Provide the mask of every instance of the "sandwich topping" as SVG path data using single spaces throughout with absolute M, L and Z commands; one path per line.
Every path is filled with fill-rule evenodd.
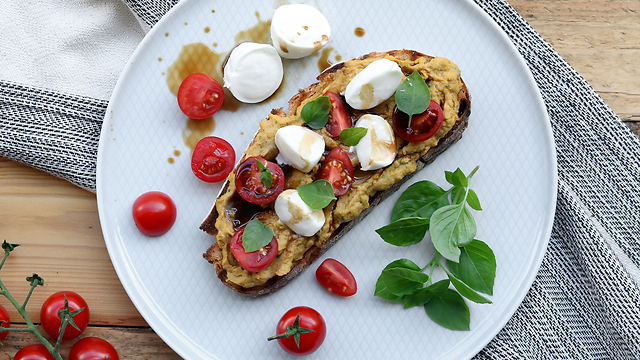
M 386 190 L 418 168 L 417 162 L 451 130 L 460 116 L 460 94 L 464 87 L 458 67 L 449 60 L 442 58 L 418 57 L 414 60 L 389 53 L 372 53 L 364 58 L 351 60 L 329 69 L 319 76 L 319 83 L 300 92 L 291 102 L 288 114 L 276 109 L 260 124 L 259 131 L 245 153 L 241 164 L 230 174 L 224 191 L 216 201 L 215 206 L 218 216 L 215 223 L 217 244 L 223 256 L 219 264 L 226 272 L 227 281 L 246 288 L 262 285 L 272 278 L 286 275 L 308 250 L 315 246 L 322 246 L 342 224 L 352 220 L 369 207 L 370 198 L 378 192 Z M 244 268 L 231 250 L 233 236 L 251 220 L 258 220 L 272 230 L 276 241 L 271 248 L 277 248 L 277 254 L 269 265 L 257 271 Z M 415 73 L 421 76 L 428 86 L 431 101 L 427 100 L 425 113 L 432 111 L 436 115 L 409 114 L 401 125 L 395 125 L 399 117 L 394 94 L 402 82 Z M 299 186 L 324 181 L 334 192 L 322 209 L 314 208 L 306 203 L 298 190 Z M 327 125 L 312 126 L 303 119 L 302 113 L 304 106 L 320 98 L 316 112 L 329 114 Z M 255 159 L 259 159 L 261 165 L 281 168 L 283 176 L 278 172 L 274 178 L 283 185 L 265 184 Z M 397 130 L 416 128 L 422 136 L 414 143 Z M 242 193 L 253 188 L 252 196 L 269 202 L 248 202 Z M 279 191 L 276 196 L 261 197 L 277 187 Z

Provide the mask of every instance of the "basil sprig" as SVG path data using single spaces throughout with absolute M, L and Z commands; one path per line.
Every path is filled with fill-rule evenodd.
M 329 181 L 322 179 L 305 185 L 299 186 L 297 189 L 299 195 L 304 202 L 310 207 L 315 210 L 324 209 L 332 200 L 336 199 L 333 187 Z
M 352 128 L 348 128 L 344 129 L 340 132 L 339 137 L 340 141 L 346 145 L 351 146 L 356 146 L 359 142 L 367 133 L 367 128 L 357 127 Z
M 271 187 L 273 183 L 273 176 L 270 170 L 265 166 L 257 159 L 256 158 L 256 162 L 260 172 L 260 177 L 261 181 L 267 188 L 271 188 Z
M 409 116 L 408 127 L 411 127 L 412 116 L 416 114 L 420 114 L 426 111 L 429 105 L 431 98 L 430 90 L 422 76 L 415 70 L 411 75 L 404 80 L 396 90 L 395 95 L 395 101 L 398 109 Z
M 267 226 L 260 221 L 255 219 L 248 221 L 246 226 L 242 235 L 242 244 L 244 249 L 246 253 L 256 251 L 269 244 L 273 238 L 274 234 L 272 230 Z
M 446 191 L 430 181 L 420 181 L 410 186 L 399 198 L 392 212 L 391 223 L 375 231 L 386 241 L 397 246 L 407 246 L 419 243 L 425 236 L 428 229 L 436 252 L 433 258 L 423 269 L 408 259 L 396 260 L 385 267 L 378 279 L 374 295 L 393 302 L 403 303 L 405 308 L 423 306 L 428 317 L 445 328 L 456 330 L 470 330 L 470 312 L 464 298 L 479 304 L 490 304 L 491 300 L 481 294 L 493 295 L 496 266 L 495 254 L 487 244 L 475 238 L 476 232 L 476 225 L 468 206 L 477 211 L 482 210 L 476 193 L 469 188 L 469 181 L 478 169 L 477 166 L 468 177 L 459 169 L 453 172 L 445 172 L 445 177 L 451 188 Z M 434 268 L 442 268 L 447 278 L 436 282 L 433 275 Z M 440 262 L 443 257 L 447 262 Z
M 303 107 L 301 113 L 301 118 L 310 128 L 315 129 L 319 129 L 323 127 L 327 124 L 329 117 L 331 106 L 330 100 L 328 96 L 321 96 L 306 103 Z

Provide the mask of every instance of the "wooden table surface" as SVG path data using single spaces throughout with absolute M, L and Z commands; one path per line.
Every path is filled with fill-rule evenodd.
M 45 285 L 36 290 L 27 308 L 33 322 L 39 322 L 39 307 L 50 294 L 62 290 L 76 291 L 84 296 L 91 308 L 91 323 L 84 335 L 101 337 L 115 345 L 122 359 L 181 359 L 149 327 L 129 299 L 117 277 L 105 246 L 98 215 L 95 194 L 83 190 L 65 181 L 21 164 L 0 157 L 0 240 L 22 244 L 10 257 L 0 273 L 0 277 L 15 297 L 22 300 L 29 290 L 25 278 L 36 272 L 45 279 Z M 636 135 L 640 136 L 640 4 L 639 0 L 609 1 L 564 0 L 560 1 L 508 0 L 515 8 L 588 82 L 603 98 Z M 37 341 L 31 334 L 11 333 L 0 348 L 0 359 L 12 358 L 20 348 Z M 4 297 L 0 297 L 0 303 L 7 308 L 14 324 L 21 318 Z M 70 343 L 62 347 L 63 356 L 69 353 Z

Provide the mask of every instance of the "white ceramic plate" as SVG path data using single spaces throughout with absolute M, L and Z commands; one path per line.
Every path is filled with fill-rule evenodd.
M 344 60 L 370 52 L 405 48 L 448 58 L 458 64 L 472 95 L 472 114 L 464 138 L 411 180 L 429 179 L 445 187 L 444 171 L 460 167 L 467 173 L 479 164 L 480 170 L 471 181 L 485 210 L 475 213 L 479 237 L 494 249 L 498 266 L 492 305 L 470 304 L 471 332 L 448 331 L 432 322 L 420 307 L 407 310 L 373 296 L 376 279 L 385 265 L 399 258 L 408 258 L 419 264 L 426 264 L 434 252 L 428 240 L 409 248 L 400 248 L 384 243 L 373 230 L 387 223 L 399 192 L 379 206 L 324 256 L 338 259 L 349 267 L 358 280 L 358 294 L 351 298 L 333 297 L 316 283 L 314 266 L 282 290 L 265 298 L 251 299 L 236 294 L 216 279 L 214 268 L 201 257 L 215 239 L 197 229 L 210 208 L 221 185 L 203 183 L 191 174 L 189 150 L 183 138 L 187 119 L 178 108 L 175 96 L 167 88 L 166 71 L 179 55 L 183 45 L 202 42 L 218 53 L 229 52 L 238 33 L 270 18 L 279 2 L 193 0 L 180 2 L 151 31 L 138 47 L 116 86 L 107 111 L 99 146 L 97 184 L 98 204 L 103 234 L 115 269 L 133 303 L 159 336 L 180 355 L 189 359 L 218 359 L 282 358 L 284 353 L 275 342 L 266 342 L 281 315 L 292 306 L 305 305 L 318 309 L 328 323 L 328 335 L 322 347 L 308 358 L 373 359 L 407 358 L 462 359 L 471 357 L 485 346 L 508 321 L 529 289 L 544 255 L 554 216 L 557 176 L 554 143 L 545 107 L 528 68 L 506 36 L 484 12 L 469 0 L 393 1 L 333 1 L 309 2 L 328 18 L 332 27 L 329 60 L 334 63 L 337 54 Z M 298 89 L 313 83 L 318 72 L 318 55 L 301 60 L 285 61 L 285 84 L 275 97 L 263 104 L 241 106 L 236 112 L 222 111 L 216 114 L 214 135 L 227 139 L 236 148 L 238 159 L 269 110 L 285 106 Z M 131 216 L 131 205 L 138 195 L 151 190 L 160 190 L 172 196 L 178 208 L 178 221 L 166 235 L 156 238 L 145 237 L 136 229 Z M 356 27 L 364 28 L 365 36 L 355 36 Z

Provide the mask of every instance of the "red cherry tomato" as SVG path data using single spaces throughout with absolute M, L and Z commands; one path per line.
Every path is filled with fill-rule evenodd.
M 71 349 L 69 355 L 68 360 L 119 360 L 119 355 L 113 346 L 107 341 L 103 339 L 95 337 L 84 337 L 76 342 Z
M 337 196 L 343 195 L 348 192 L 353 182 L 354 176 L 354 172 L 352 163 L 347 153 L 341 147 L 336 147 L 328 153 L 322 163 L 317 178 L 326 180 L 330 182 L 334 189 L 334 194 Z
M 0 306 L 0 321 L 4 321 L 0 326 L 6 328 L 10 327 L 10 320 L 9 315 L 5 308 L 1 305 Z M 5 340 L 8 334 L 8 332 L 2 332 L 4 333 L 0 333 L 0 342 Z
M 184 79 L 179 88 L 177 96 L 178 103 L 180 108 L 186 116 L 195 119 L 203 119 L 211 116 L 221 108 L 224 101 L 224 91 L 221 85 L 215 80 L 209 76 L 203 73 L 193 73 Z
M 278 323 L 276 331 L 277 335 L 283 334 L 287 331 L 287 327 L 294 324 L 297 316 L 299 315 L 299 326 L 303 328 L 313 330 L 313 332 L 304 333 L 300 335 L 299 347 L 296 343 L 293 336 L 278 339 L 279 345 L 288 353 L 294 355 L 307 355 L 316 351 L 322 344 L 326 336 L 326 324 L 322 316 L 315 310 L 311 308 L 303 306 L 299 306 L 291 309 L 284 314 Z
M 346 297 L 354 295 L 357 291 L 357 284 L 355 278 L 345 265 L 334 259 L 329 258 L 323 261 L 323 262 L 318 268 L 316 272 L 316 279 L 322 286 L 330 292 L 340 296 Z
M 65 297 L 67 298 L 70 311 L 75 311 L 83 308 L 85 309 L 73 317 L 74 322 L 81 331 L 76 330 L 72 325 L 67 324 L 64 331 L 63 340 L 68 340 L 76 338 L 81 334 L 88 325 L 89 321 L 90 313 L 87 303 L 79 294 L 69 291 L 62 291 L 53 294 L 42 304 L 40 315 L 40 320 L 45 331 L 56 340 L 59 335 L 59 330 L 61 323 L 61 319 L 58 312 L 64 309 Z
M 133 205 L 132 212 L 134 221 L 138 229 L 144 234 L 148 236 L 159 236 L 167 232 L 174 225 L 177 215 L 176 206 L 169 196 L 164 193 L 157 191 L 152 191 L 140 195 L 135 201 Z
M 326 128 L 331 137 L 338 137 L 343 129 L 352 127 L 352 124 L 349 110 L 347 105 L 340 95 L 330 91 L 327 91 L 324 95 L 329 97 L 331 104 L 329 119 L 326 125 Z
M 245 270 L 252 272 L 258 272 L 264 269 L 273 262 L 278 252 L 278 245 L 277 240 L 274 236 L 269 244 L 258 250 L 249 253 L 245 252 L 242 242 L 242 236 L 246 226 L 242 226 L 232 237 L 230 244 L 230 248 L 234 256 Z
M 197 143 L 193 151 L 191 162 L 191 168 L 194 174 L 201 180 L 207 182 L 218 182 L 225 179 L 233 169 L 235 162 L 235 152 L 232 146 L 225 140 L 218 137 L 210 136 L 202 139 Z
M 55 360 L 55 359 L 43 344 L 35 344 L 26 346 L 18 351 L 13 359 L 16 360 Z
M 284 188 L 284 172 L 277 164 L 267 161 L 260 157 L 250 157 L 240 164 L 236 170 L 235 179 L 236 192 L 245 200 L 253 204 L 262 205 L 275 200 Z M 272 187 L 267 187 L 261 180 L 261 174 L 257 164 L 257 158 L 271 173 L 273 178 Z
M 394 110 L 392 118 L 393 126 L 396 133 L 402 138 L 410 142 L 419 142 L 424 141 L 432 137 L 441 127 L 443 120 L 443 113 L 442 109 L 438 103 L 432 100 L 425 112 L 418 114 L 412 116 L 411 127 L 409 127 L 409 116 L 396 108 Z

